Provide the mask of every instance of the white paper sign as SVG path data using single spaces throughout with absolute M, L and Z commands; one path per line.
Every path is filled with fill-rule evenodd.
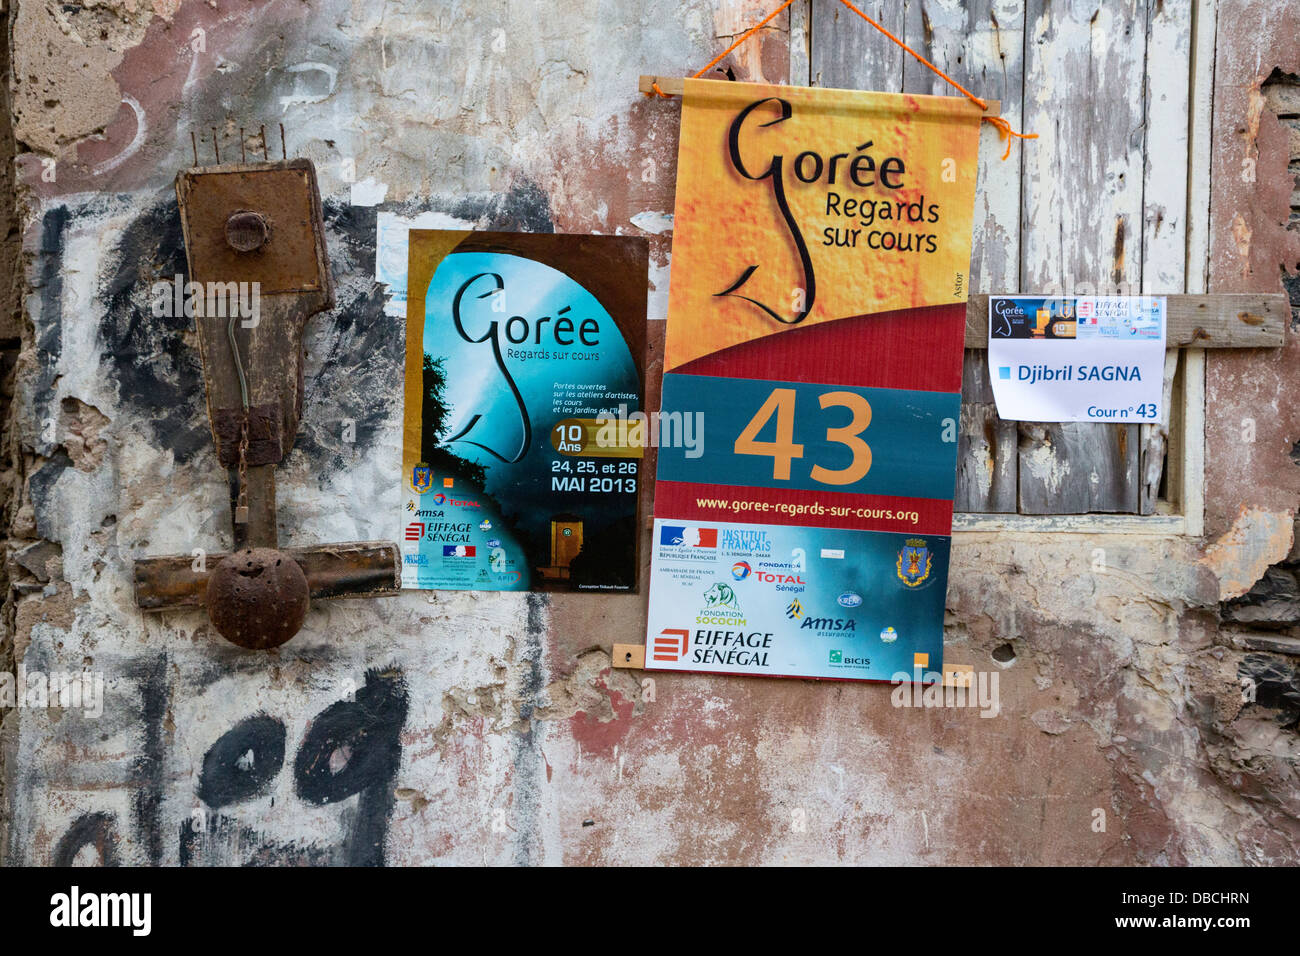
M 1066 297 L 990 296 L 988 352 L 989 371 L 999 417 L 1011 421 L 1133 423 L 1163 423 L 1167 417 L 1163 394 L 1166 324 L 1165 297 Z

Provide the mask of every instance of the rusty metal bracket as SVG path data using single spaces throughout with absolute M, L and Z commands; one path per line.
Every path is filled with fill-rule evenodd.
M 235 553 L 211 555 L 212 569 L 188 555 L 137 559 L 135 566 L 136 605 L 146 612 L 206 605 L 213 624 L 223 636 L 242 647 L 264 649 L 286 642 L 300 627 L 312 598 L 389 596 L 400 591 L 400 554 L 393 542 L 356 542 L 280 551 L 276 518 L 274 469 L 292 450 L 303 408 L 304 329 L 309 318 L 335 304 L 326 246 L 322 208 L 313 164 L 305 159 L 196 166 L 178 173 L 176 188 L 191 283 L 186 292 L 197 296 L 195 319 L 210 425 L 218 461 L 231 472 L 231 512 Z

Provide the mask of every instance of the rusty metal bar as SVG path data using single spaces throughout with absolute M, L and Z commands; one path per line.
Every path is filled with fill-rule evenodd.
M 399 593 L 401 560 L 398 545 L 389 542 L 369 541 L 333 544 L 282 550 L 302 567 L 313 599 L 384 596 Z M 209 573 L 228 555 L 224 553 L 206 554 L 201 572 L 194 569 L 195 558 L 189 555 L 138 558 L 135 562 L 134 587 L 136 605 L 143 610 L 152 612 L 205 606 Z
M 247 470 L 248 487 L 247 491 L 248 521 L 242 524 L 232 520 L 236 551 L 246 548 L 278 548 L 278 533 L 276 517 L 275 480 L 275 465 L 250 466 Z M 230 470 L 231 515 L 235 515 L 239 492 L 238 467 Z

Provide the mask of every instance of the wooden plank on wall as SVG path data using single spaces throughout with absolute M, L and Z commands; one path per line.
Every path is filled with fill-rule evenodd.
M 1179 361 L 1179 351 L 1175 349 L 1166 350 L 1161 400 L 1166 424 L 1145 424 L 1140 427 L 1140 465 L 1142 476 L 1140 492 L 1139 513 L 1146 515 L 1155 513 L 1159 500 L 1159 493 L 1165 468 L 1166 453 L 1169 447 L 1170 426 L 1173 422 L 1172 407 L 1174 380 Z
M 1144 215 L 1142 249 L 1142 292 L 1154 293 L 1186 287 L 1188 170 L 1190 125 L 1189 109 L 1192 31 L 1192 0 L 1163 0 L 1147 8 L 1147 51 L 1145 74 Z M 1139 465 L 1141 476 L 1139 512 L 1145 515 L 1156 513 L 1169 444 L 1169 425 L 1149 424 L 1140 427 Z M 1178 364 L 1177 351 L 1167 352 L 1162 397 L 1167 423 L 1170 419 L 1173 380 Z
M 822 0 L 814 3 L 811 13 L 811 66 L 812 86 L 894 92 L 902 92 L 904 51 L 862 19 L 836 0 Z M 904 29 L 904 4 L 894 0 L 861 0 L 854 4 L 895 35 L 902 36 Z
M 1167 343 L 1168 347 L 1231 348 L 1278 348 L 1285 344 L 1291 309 L 1286 293 L 1245 293 L 1202 295 L 1176 294 L 1167 296 Z M 988 295 L 971 295 L 967 310 L 966 347 L 976 349 L 987 348 L 988 314 Z
M 963 3 L 907 3 L 905 42 L 981 98 L 1000 100 L 1000 113 L 1018 131 L 1022 124 L 1024 0 L 969 0 Z M 1003 161 L 1005 146 L 992 124 L 983 124 L 977 179 L 970 283 L 971 292 L 1012 291 L 1019 290 L 1020 192 L 1022 149 L 1018 140 L 1007 160 Z M 903 57 L 904 92 L 940 95 L 958 95 L 956 89 L 911 56 Z
M 958 512 L 983 513 L 1015 513 L 1017 505 L 1017 448 L 1018 436 L 1016 423 L 1004 421 L 998 417 L 988 373 L 987 352 L 967 350 L 964 356 L 962 401 L 959 432 L 957 488 L 954 510 Z
M 811 17 L 813 0 L 797 0 L 790 8 L 789 28 L 790 34 L 789 46 L 790 50 L 790 84 L 800 86 L 813 86 L 811 55 Z
M 905 42 L 978 96 L 1001 101 L 1001 114 L 1018 130 L 1022 121 L 1024 0 L 970 0 L 964 3 L 910 3 L 905 6 Z M 963 401 L 959 424 L 958 472 L 955 511 L 977 513 L 1014 513 L 1017 506 L 1017 426 L 998 417 L 988 376 L 987 353 L 968 350 L 964 358 Z M 1020 184 L 1022 155 L 1018 145 L 1004 162 L 1004 145 L 993 126 L 983 123 L 978 163 L 969 290 L 976 291 L 1013 291 L 1019 288 Z M 904 92 L 939 95 L 958 94 L 945 80 L 908 55 L 903 58 Z
M 1148 6 L 1145 117 L 1144 215 L 1142 249 L 1142 292 L 1154 294 L 1185 289 L 1186 284 L 1188 175 L 1190 123 L 1190 93 L 1192 0 L 1162 0 Z
M 1139 485 L 1137 471 L 1138 426 L 1095 426 L 1084 423 L 1019 423 L 1020 451 L 1018 462 L 1019 510 L 1021 514 L 1081 514 L 1093 512 L 1137 513 L 1139 505 Z
M 1103 4 L 1027 0 L 1024 128 L 1040 136 L 1026 152 L 1022 194 L 1021 288 L 1057 291 L 1135 292 L 1140 288 L 1143 209 L 1143 141 L 1147 0 L 1109 0 Z M 1046 426 L 1022 423 L 1018 485 L 1021 513 L 1137 512 L 1140 484 L 1138 426 L 1067 423 Z

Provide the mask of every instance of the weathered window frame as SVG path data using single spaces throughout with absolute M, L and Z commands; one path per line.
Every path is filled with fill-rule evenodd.
M 953 523 L 953 533 L 1013 532 L 1106 534 L 1117 533 L 1168 536 L 1200 536 L 1203 532 L 1204 513 L 1205 435 L 1205 350 L 1197 348 L 1171 349 L 1178 366 L 1172 380 L 1165 460 L 1165 496 L 1157 501 L 1154 513 L 1146 515 L 1101 513 L 1036 515 L 1001 513 L 955 513 Z M 1143 443 L 1153 426 L 1142 426 Z

